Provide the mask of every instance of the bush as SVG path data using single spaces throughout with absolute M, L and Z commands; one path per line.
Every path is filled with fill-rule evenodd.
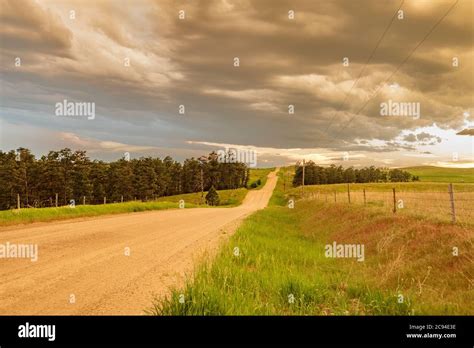
M 219 205 L 219 196 L 217 192 L 214 187 L 215 186 L 211 186 L 211 187 L 205 198 L 206 200 L 206 204 L 210 205 L 211 206 L 215 206 Z

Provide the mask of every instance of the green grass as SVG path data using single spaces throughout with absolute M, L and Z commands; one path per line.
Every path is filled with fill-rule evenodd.
M 240 189 L 228 190 L 221 190 L 217 191 L 219 195 L 220 201 L 219 206 L 225 206 L 230 207 L 240 205 L 247 194 L 248 190 L 244 188 L 238 188 Z M 162 197 L 158 198 L 157 201 L 162 202 L 174 202 L 178 203 L 180 200 L 184 200 L 186 204 L 189 203 L 196 205 L 205 204 L 205 198 L 207 191 L 204 192 L 204 197 L 202 198 L 201 192 L 176 195 L 172 196 Z
M 250 169 L 250 174 L 247 187 L 250 188 L 251 184 L 260 180 L 261 183 L 254 189 L 259 189 L 264 186 L 267 180 L 267 175 L 271 172 L 275 170 L 275 168 L 259 168 L 255 169 Z
M 401 168 L 407 171 L 413 175 L 420 177 L 420 181 L 427 182 L 465 183 L 474 183 L 474 168 L 448 168 L 429 166 L 420 166 L 416 167 Z
M 474 252 L 472 230 L 466 230 L 458 226 L 434 222 L 408 216 L 383 213 L 376 209 L 342 203 L 328 205 L 315 201 L 297 201 L 294 209 L 289 210 L 280 179 L 269 207 L 250 216 L 212 262 L 208 261 L 201 263 L 183 288 L 174 289 L 169 297 L 155 302 L 149 313 L 159 315 L 364 315 L 447 314 L 474 314 L 473 267 L 471 256 Z M 324 257 L 324 246 L 333 242 L 365 245 L 365 262 L 359 262 L 353 259 L 334 259 Z M 451 254 L 452 246 L 457 246 L 461 253 L 456 257 Z M 234 247 L 239 247 L 240 256 L 234 256 Z M 397 301 L 399 293 L 404 296 L 403 304 Z M 180 294 L 184 295 L 185 303 L 179 303 Z M 293 304 L 288 299 L 292 294 L 295 300 Z
M 114 203 L 103 205 L 78 205 L 74 208 L 70 208 L 66 206 L 55 208 L 26 208 L 18 210 L 10 210 L 0 211 L 0 226 L 38 222 L 44 222 L 83 217 L 90 217 L 102 215 L 168 209 L 179 208 L 179 201 L 184 200 L 185 204 L 185 208 L 204 207 L 209 207 L 201 202 L 201 193 L 191 193 L 179 195 L 163 197 L 151 202 L 142 202 L 138 201 L 119 203 Z M 243 188 L 232 190 L 224 190 L 218 191 L 220 198 L 220 206 L 225 207 L 230 207 L 240 205 L 245 197 L 248 190 Z
M 47 208 L 31 208 L 25 209 L 0 211 L 0 226 L 24 223 L 40 222 L 41 221 L 45 222 L 49 221 L 83 217 L 90 217 L 109 214 L 114 214 L 145 211 L 178 208 L 178 204 L 170 202 L 143 202 L 133 201 L 135 202 L 114 203 L 103 205 L 77 205 L 74 209 L 68 206 Z M 188 204 L 184 208 L 191 208 L 196 205 Z
M 402 202 L 404 206 L 396 211 L 401 214 L 419 217 L 427 217 L 434 221 L 450 222 L 452 218 L 450 196 L 447 183 L 433 182 L 410 182 L 406 183 L 379 183 L 353 184 L 349 185 L 351 201 L 352 204 L 364 205 L 364 189 L 365 191 L 365 201 L 368 206 L 379 209 L 382 214 L 393 210 L 393 188 L 396 188 L 396 202 Z M 302 186 L 288 189 L 286 198 L 301 199 L 303 195 L 307 198 L 330 204 L 335 202 L 348 202 L 347 184 L 333 184 L 329 185 L 313 185 L 305 186 L 303 193 Z M 474 226 L 474 187 L 474 183 L 453 183 L 456 215 L 456 221 L 463 226 Z

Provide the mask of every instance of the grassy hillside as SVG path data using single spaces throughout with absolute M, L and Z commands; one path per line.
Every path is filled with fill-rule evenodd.
M 178 208 L 177 203 L 167 202 L 143 202 L 133 201 L 135 202 L 116 203 L 101 205 L 79 205 L 74 208 L 70 208 L 69 206 L 45 208 L 32 208 L 17 210 L 12 210 L 0 211 L 0 226 L 12 225 L 14 224 L 38 222 L 45 222 L 49 221 L 83 217 L 90 217 L 109 214 L 114 214 L 155 210 Z M 190 204 L 184 208 L 190 208 L 194 206 Z
M 102 215 L 135 212 L 152 210 L 173 209 L 179 208 L 179 201 L 184 200 L 185 204 L 185 208 L 202 207 L 208 207 L 203 203 L 201 206 L 201 193 L 185 194 L 165 197 L 161 197 L 155 201 L 147 202 L 138 201 L 119 203 L 114 203 L 103 205 L 76 205 L 75 209 L 68 206 L 48 208 L 32 208 L 17 210 L 10 210 L 0 211 L 0 226 L 10 225 L 23 223 L 42 222 L 82 217 L 90 217 Z M 220 206 L 225 207 L 229 207 L 239 205 L 245 197 L 248 190 L 244 188 L 233 190 L 224 190 L 218 191 L 220 198 Z
M 420 166 L 416 167 L 401 168 L 407 171 L 413 175 L 420 177 L 420 181 L 427 182 L 433 182 L 470 183 L 474 183 L 474 168 L 448 168 L 429 166 Z
M 349 185 L 351 204 L 364 205 L 379 209 L 381 213 L 391 212 L 394 206 L 393 197 L 393 187 L 396 191 L 397 214 L 426 217 L 436 221 L 450 222 L 452 218 L 451 212 L 451 202 L 447 183 L 425 182 L 409 182 L 407 183 L 379 183 L 353 184 Z M 328 205 L 341 202 L 348 203 L 349 199 L 347 192 L 348 188 L 347 184 L 333 184 L 331 185 L 315 185 L 305 186 L 303 191 L 301 186 L 287 190 L 286 195 L 295 199 L 301 199 L 304 193 L 304 198 L 313 199 Z M 474 226 L 474 184 L 470 183 L 453 183 L 455 204 L 456 220 L 459 224 Z
M 264 186 L 267 180 L 267 175 L 271 172 L 275 170 L 275 168 L 257 168 L 255 169 L 250 169 L 250 176 L 249 178 L 247 188 L 251 188 L 252 183 L 256 183 L 259 185 L 254 189 L 259 189 Z M 260 184 L 258 184 L 258 180 L 260 180 Z
M 162 315 L 365 315 L 442 314 L 474 314 L 474 266 L 472 262 L 474 239 L 473 230 L 420 218 L 381 212 L 377 209 L 344 203 L 328 204 L 316 201 L 297 201 L 294 209 L 288 209 L 280 180 L 269 207 L 248 218 L 212 263 L 204 262 L 184 288 L 174 290 L 169 298 L 155 303 L 151 313 Z M 325 245 L 334 243 L 364 244 L 365 259 L 362 263 L 351 258 L 325 258 Z M 453 256 L 453 247 L 459 247 L 459 256 Z M 180 294 L 184 295 L 184 303 L 179 302 Z M 236 246 L 239 252 L 236 257 Z
M 228 190 L 219 190 L 218 192 L 220 200 L 220 206 L 236 206 L 242 203 L 242 202 L 245 197 L 248 190 L 244 188 L 238 188 L 240 189 Z M 174 202 L 178 203 L 180 200 L 184 200 L 186 203 L 190 203 L 196 205 L 205 204 L 205 197 L 208 191 L 205 190 L 203 199 L 200 192 L 196 193 L 191 193 L 171 196 L 161 197 L 156 200 L 162 202 Z

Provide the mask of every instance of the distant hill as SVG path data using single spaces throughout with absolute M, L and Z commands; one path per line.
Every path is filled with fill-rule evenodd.
M 474 183 L 474 168 L 449 168 L 430 166 L 418 166 L 414 167 L 401 168 L 407 171 L 413 175 L 420 177 L 420 181 L 427 182 L 447 182 L 458 183 L 462 182 L 469 183 Z

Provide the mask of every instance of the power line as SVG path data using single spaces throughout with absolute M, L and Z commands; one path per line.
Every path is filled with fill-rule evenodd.
M 353 120 L 368 104 L 378 93 L 383 85 L 385 85 L 400 69 L 411 57 L 414 53 L 426 40 L 436 28 L 452 10 L 457 4 L 460 0 L 456 0 L 453 4 L 448 10 L 434 25 L 428 32 L 424 37 L 414 48 L 404 60 L 400 63 L 396 69 L 383 83 L 379 85 L 375 92 L 364 104 L 357 112 L 340 130 L 335 136 L 339 135 L 341 131 L 345 129 Z
M 336 115 L 345 104 L 352 90 L 358 82 L 364 72 L 366 67 L 369 63 L 373 57 L 376 51 L 392 24 L 398 13 L 403 5 L 405 0 L 402 0 L 398 8 L 395 12 L 390 21 L 386 27 L 368 58 L 366 62 L 362 68 L 357 78 L 352 85 L 350 89 L 346 94 L 344 100 L 333 114 L 333 115 L 325 131 L 326 134 L 331 125 L 334 120 Z

